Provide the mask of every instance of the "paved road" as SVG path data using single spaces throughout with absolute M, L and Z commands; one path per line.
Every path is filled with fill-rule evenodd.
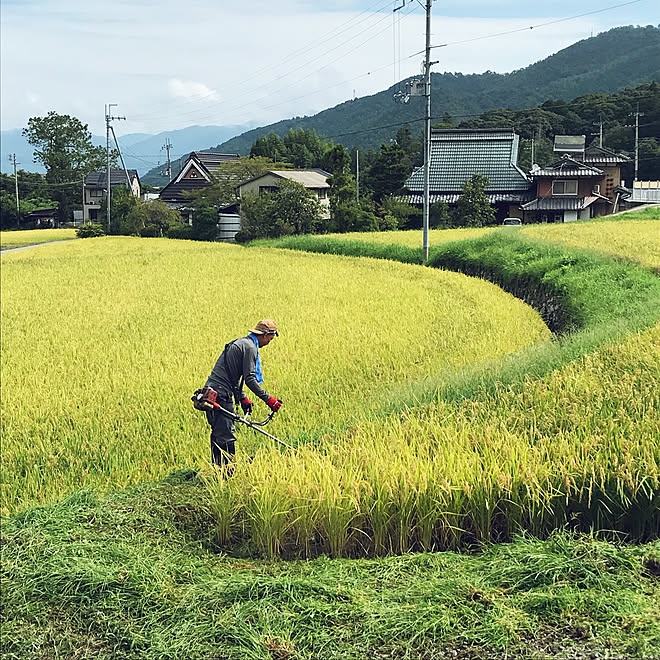
M 71 238 L 69 239 L 64 239 L 57 241 L 46 242 L 37 244 L 23 246 L 14 248 L 6 249 L 1 249 L 0 252 L 2 254 L 28 249 L 45 245 L 51 245 L 64 242 L 71 240 L 76 240 Z

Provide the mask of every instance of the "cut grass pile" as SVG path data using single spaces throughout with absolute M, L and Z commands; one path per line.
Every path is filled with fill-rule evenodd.
M 2 256 L 2 507 L 6 513 L 36 502 L 53 501 L 80 487 L 113 488 L 147 478 L 157 478 L 208 455 L 208 426 L 202 414 L 193 411 L 189 396 L 204 383 L 225 342 L 242 335 L 261 317 L 277 318 L 282 335 L 263 351 L 265 386 L 286 403 L 269 429 L 294 444 L 317 436 L 324 428 L 339 428 L 380 407 L 387 393 L 396 386 L 486 359 L 496 359 L 548 338 L 549 334 L 536 312 L 493 285 L 456 274 L 392 263 L 266 250 L 246 250 L 236 246 L 168 240 L 106 237 L 51 246 Z M 260 437 L 243 432 L 242 441 L 251 452 Z M 268 410 L 258 401 L 256 417 Z
M 474 555 L 447 552 L 372 559 L 275 562 L 233 558 L 213 552 L 212 524 L 204 510 L 204 488 L 192 474 L 181 473 L 159 484 L 146 483 L 101 499 L 83 491 L 57 505 L 33 509 L 3 522 L 2 655 L 8 660 L 39 660 L 55 657 L 102 660 L 126 659 L 251 660 L 358 660 L 376 658 L 503 660 L 511 657 L 528 659 L 653 658 L 660 654 L 660 632 L 657 623 L 659 544 L 629 547 L 558 532 L 545 542 L 523 537 L 508 545 L 486 546 Z
M 4 250 L 31 245 L 36 245 L 49 242 L 72 239 L 76 238 L 76 230 L 71 228 L 64 228 L 60 229 L 19 230 L 11 231 L 0 231 L 0 249 Z

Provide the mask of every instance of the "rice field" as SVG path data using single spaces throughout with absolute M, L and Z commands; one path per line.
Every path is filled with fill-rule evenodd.
M 171 240 L 103 237 L 47 246 L 2 256 L 2 511 L 6 514 L 36 503 L 53 501 L 78 488 L 115 489 L 137 481 L 161 477 L 176 468 L 200 463 L 208 458 L 208 428 L 203 415 L 194 411 L 189 399 L 192 391 L 203 384 L 225 342 L 244 334 L 259 317 L 277 318 L 282 335 L 262 352 L 266 388 L 285 403 L 269 430 L 295 444 L 316 441 L 367 418 L 394 388 L 486 360 L 492 361 L 548 339 L 549 333 L 535 311 L 491 284 L 456 274 L 390 262 Z M 240 445 L 244 452 L 266 451 L 260 439 L 243 430 Z
M 660 533 L 660 324 L 572 363 L 543 379 L 530 379 L 477 399 L 419 407 L 386 419 L 358 424 L 349 432 L 331 438 L 320 448 L 303 448 L 291 455 L 264 448 L 250 461 L 239 461 L 232 480 L 208 476 L 218 524 L 218 542 L 229 544 L 244 534 L 252 538 L 263 556 L 328 553 L 334 556 L 373 555 L 461 547 L 466 543 L 509 540 L 522 530 L 542 536 L 557 528 L 621 531 L 630 539 L 654 538 Z
M 36 245 L 48 242 L 55 241 L 66 240 L 76 238 L 76 230 L 71 228 L 61 228 L 59 229 L 47 229 L 27 230 L 5 231 L 0 231 L 0 249 L 4 250 L 31 245 Z
M 628 214 L 617 220 L 602 220 L 590 222 L 579 222 L 564 224 L 536 225 L 523 228 L 523 233 L 531 237 L 575 247 L 589 248 L 621 258 L 637 262 L 660 273 L 660 209 L 657 219 L 626 219 Z

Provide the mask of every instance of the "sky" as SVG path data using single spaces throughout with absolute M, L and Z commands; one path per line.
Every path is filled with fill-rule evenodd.
M 104 106 L 113 102 L 112 115 L 127 117 L 114 123 L 116 134 L 157 133 L 193 125 L 263 125 L 296 116 L 311 115 L 355 97 L 367 96 L 391 87 L 399 80 L 421 72 L 425 42 L 424 0 L 337 0 L 328 3 L 315 0 L 253 0 L 249 2 L 213 0 L 2 0 L 0 19 L 0 125 L 3 130 L 26 127 L 28 118 L 53 111 L 78 117 L 95 134 L 105 134 Z M 457 2 L 432 1 L 433 72 L 481 73 L 487 70 L 503 73 L 524 67 L 585 38 L 617 26 L 660 24 L 659 0 L 596 0 L 539 2 L 496 0 L 465 0 Z

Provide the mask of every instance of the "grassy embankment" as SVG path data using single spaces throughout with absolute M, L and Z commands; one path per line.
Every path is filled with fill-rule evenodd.
M 410 660 L 462 660 L 555 659 L 572 660 L 657 658 L 660 651 L 660 630 L 658 622 L 660 543 L 629 547 L 562 533 L 543 541 L 521 538 L 514 543 L 486 547 L 478 554 L 443 552 L 355 560 L 320 558 L 310 561 L 265 561 L 234 558 L 213 552 L 213 519 L 205 513 L 205 489 L 194 476 L 183 473 L 158 484 L 146 483 L 102 499 L 83 491 L 56 505 L 37 508 L 5 521 L 3 528 L 3 610 L 2 649 L 5 660 L 43 660 L 53 658 L 163 660 L 361 660 L 365 658 L 404 658 Z
M 31 245 L 36 245 L 49 242 L 73 239 L 76 238 L 76 230 L 71 228 L 64 228 L 60 229 L 19 230 L 0 231 L 0 249 L 4 250 Z
M 239 463 L 234 479 L 213 484 L 220 540 L 228 545 L 248 537 L 265 556 L 299 550 L 349 555 L 461 546 L 472 540 L 507 540 L 520 528 L 540 535 L 567 524 L 579 529 L 618 530 L 635 539 L 654 538 L 660 526 L 658 475 L 660 432 L 657 389 L 659 371 L 657 331 L 642 339 L 639 361 L 613 358 L 626 366 L 623 373 L 600 367 L 594 375 L 580 362 L 577 369 L 565 366 L 604 345 L 655 324 L 660 316 L 660 280 L 645 269 L 595 253 L 536 242 L 516 234 L 499 232 L 476 239 L 437 246 L 430 264 L 489 278 L 536 306 L 558 337 L 495 362 L 467 366 L 457 374 L 441 373 L 390 392 L 390 409 L 403 414 L 354 426 L 348 434 L 330 434 L 319 448 L 301 450 L 293 456 L 259 454 L 250 463 Z M 311 237 L 275 243 L 317 249 L 362 247 L 362 243 L 328 241 Z M 368 245 L 369 254 L 390 254 L 390 246 Z M 428 409 L 409 409 L 424 403 L 432 404 Z M 405 257 L 405 247 L 394 247 Z

